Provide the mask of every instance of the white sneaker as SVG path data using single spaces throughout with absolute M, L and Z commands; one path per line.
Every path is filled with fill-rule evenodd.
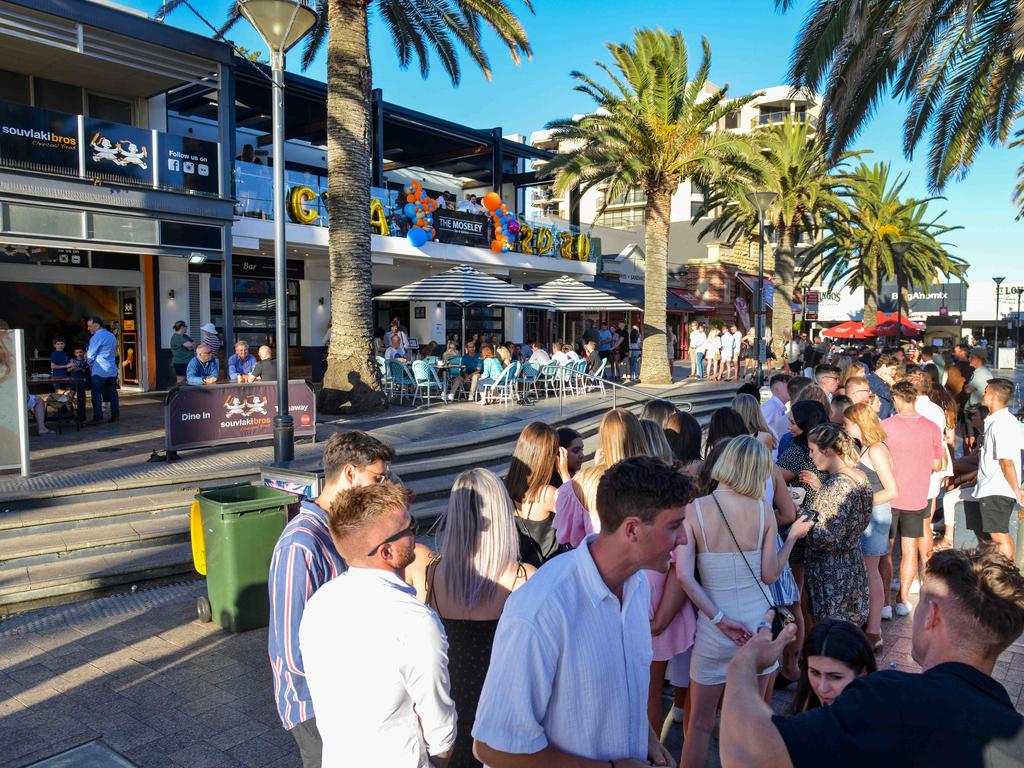
M 881 613 L 881 619 L 886 620 L 891 620 L 893 617 L 892 607 L 889 605 L 887 605 L 882 608 Z
M 909 594 L 919 594 L 920 589 L 920 585 L 919 580 L 915 579 L 910 586 L 909 590 Z
M 913 607 L 908 601 L 903 603 L 897 603 L 895 607 L 895 612 L 896 616 L 901 617 L 908 616 L 911 612 Z

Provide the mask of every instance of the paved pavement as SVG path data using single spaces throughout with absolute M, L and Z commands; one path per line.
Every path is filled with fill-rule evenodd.
M 22 768 L 83 743 L 98 740 L 138 766 L 197 768 L 298 768 L 301 764 L 291 736 L 282 730 L 276 714 L 265 647 L 265 629 L 231 636 L 215 625 L 195 621 L 194 598 L 205 593 L 204 582 L 197 580 L 35 612 L 7 620 L 0 627 L 0 768 Z M 910 656 L 911 619 L 883 622 L 887 648 L 879 667 L 918 671 Z M 994 671 L 1024 713 L 1024 643 L 1019 642 L 1004 655 Z M 682 736 L 677 726 L 669 734 L 666 742 L 677 755 Z M 775 695 L 778 709 L 788 700 L 785 693 Z M 716 754 L 707 763 L 718 766 Z

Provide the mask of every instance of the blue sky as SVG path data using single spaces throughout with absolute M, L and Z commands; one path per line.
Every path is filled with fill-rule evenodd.
M 371 49 L 375 86 L 383 89 L 386 100 L 479 128 L 501 126 L 506 133 L 529 133 L 554 118 L 590 110 L 589 98 L 573 91 L 569 74 L 574 68 L 595 75 L 594 59 L 606 59 L 604 46 L 607 41 L 625 42 L 639 25 L 682 30 L 691 49 L 691 71 L 699 63 L 701 35 L 708 37 L 712 50 L 711 79 L 737 95 L 784 83 L 790 52 L 810 0 L 804 0 L 786 15 L 775 13 L 772 0 L 645 0 L 534 0 L 536 13 L 522 15 L 535 56 L 516 67 L 494 37 L 486 39 L 494 76 L 489 83 L 464 55 L 462 84 L 455 88 L 435 60 L 428 79 L 422 80 L 416 67 L 402 72 L 383 24 L 371 18 Z M 953 253 L 971 262 L 969 277 L 974 283 L 1002 273 L 1012 280 L 1024 280 L 1024 222 L 1016 222 L 1010 199 L 1017 166 L 1024 162 L 1024 151 L 998 147 L 981 150 L 967 179 L 945 189 L 946 200 L 932 203 L 932 211 L 948 210 L 943 223 L 965 227 L 947 237 Z M 880 108 L 856 142 L 856 147 L 873 149 L 868 162 L 889 161 L 897 172 L 910 174 L 906 194 L 927 195 L 924 160 L 927 147 L 920 147 L 912 162 L 903 157 L 901 144 L 903 107 L 889 100 Z M 170 16 L 167 22 L 206 35 L 209 30 L 184 6 Z M 222 19 L 229 0 L 193 0 L 193 6 L 216 24 Z M 244 22 L 230 35 L 236 43 L 256 50 L 263 46 Z M 159 0 L 121 0 L 127 4 L 152 14 L 160 4 Z M 322 56 L 306 74 L 322 80 L 326 75 Z M 298 70 L 298 56 L 293 56 L 289 68 Z M 517 0 L 509 0 L 510 6 L 524 8 Z

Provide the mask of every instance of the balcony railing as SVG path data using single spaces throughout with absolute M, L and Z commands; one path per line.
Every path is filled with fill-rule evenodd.
M 812 128 L 817 128 L 818 121 L 815 116 L 802 112 L 777 111 L 779 112 L 764 113 L 752 118 L 750 125 L 751 129 L 770 125 L 781 124 L 788 118 L 797 123 L 806 123 Z
M 520 220 L 522 228 L 512 250 L 521 253 L 584 261 L 594 261 L 589 233 L 563 223 L 525 217 Z M 307 226 L 328 227 L 328 214 L 326 205 L 327 175 L 285 169 L 286 199 L 285 211 L 290 222 Z M 272 168 L 261 164 L 235 161 L 236 216 L 269 220 L 273 220 L 273 189 Z M 490 249 L 493 236 L 493 223 L 490 216 L 447 209 L 434 213 L 435 241 Z M 381 208 L 372 210 L 369 225 L 374 232 L 393 237 L 405 237 L 413 223 L 404 215 L 404 202 L 398 189 L 372 187 L 371 197 Z
M 157 189 L 214 197 L 220 196 L 219 175 L 219 145 L 213 142 L 115 123 L 90 117 L 53 111 L 0 100 L 0 125 L 4 126 L 0 140 L 0 166 L 43 175 L 70 177 L 124 185 Z

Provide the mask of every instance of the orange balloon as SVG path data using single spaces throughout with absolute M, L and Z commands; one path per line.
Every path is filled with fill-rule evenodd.
M 494 211 L 501 206 L 501 199 L 499 195 L 493 191 L 484 196 L 481 202 L 486 209 L 493 212 Z
M 491 242 L 491 250 L 496 252 L 500 252 L 503 247 L 502 243 L 496 240 Z

